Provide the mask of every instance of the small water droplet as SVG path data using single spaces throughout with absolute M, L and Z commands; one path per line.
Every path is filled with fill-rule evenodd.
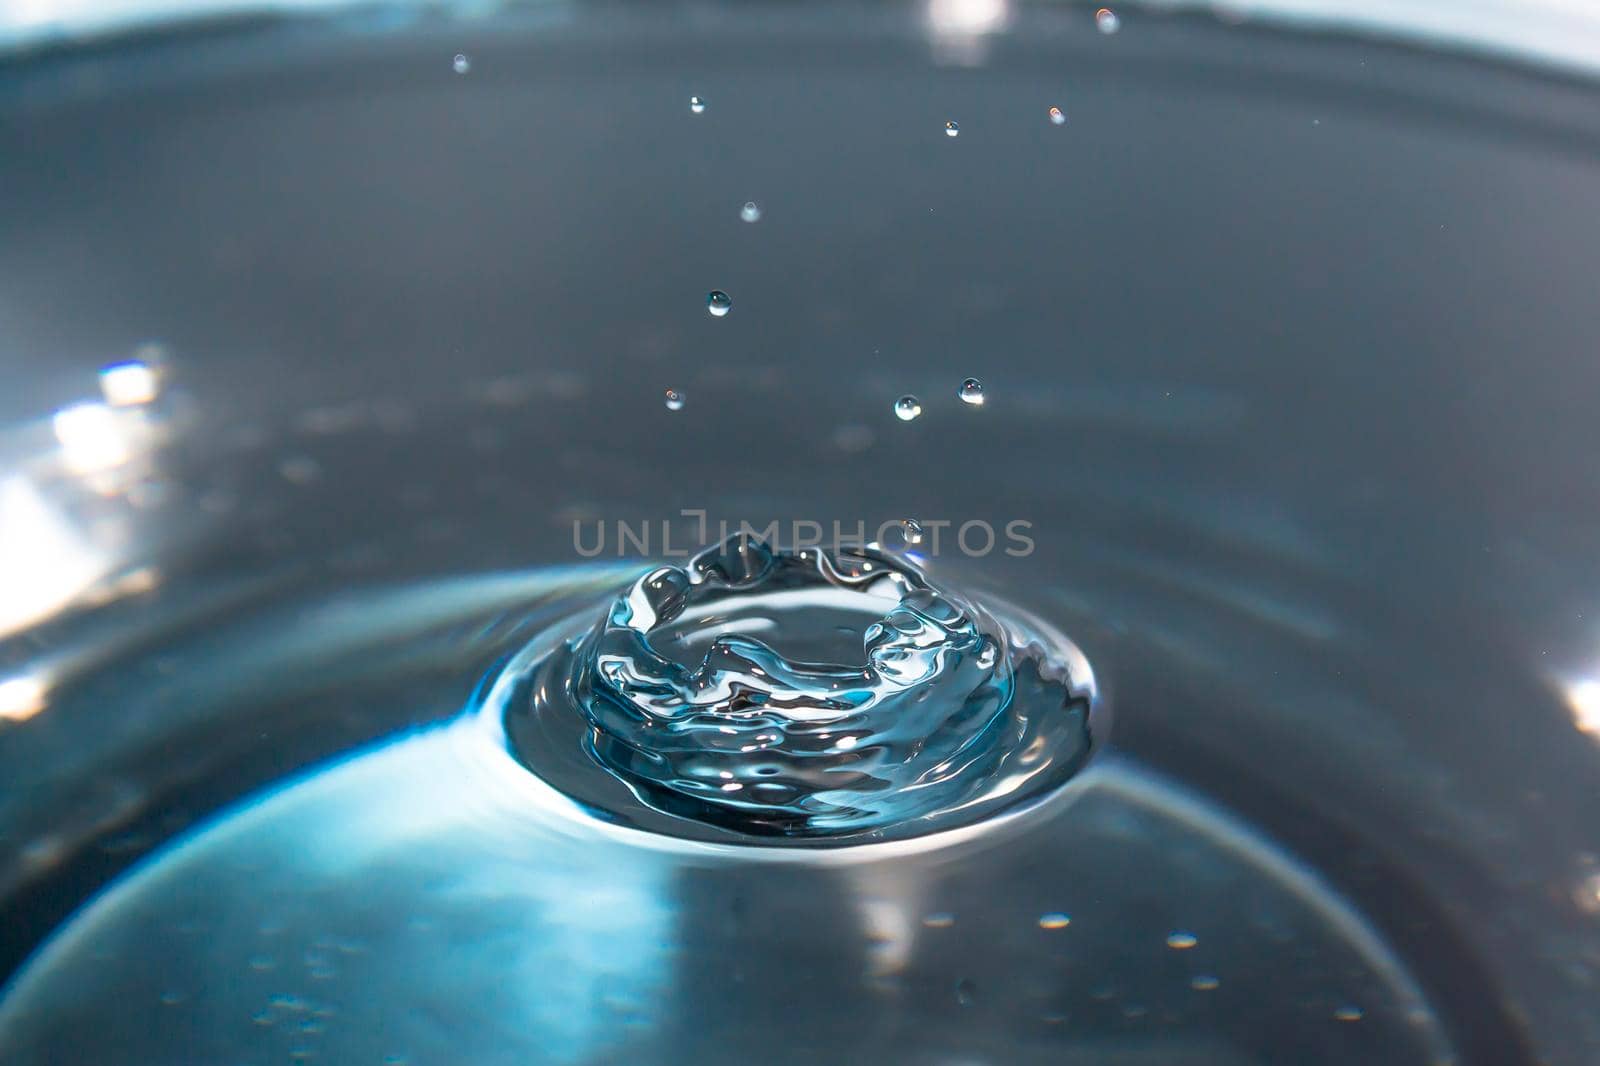
M 926 916 L 923 920 L 923 926 L 930 928 L 951 928 L 955 923 L 954 916 L 947 912 L 936 912 Z
M 920 544 L 923 539 L 923 529 L 915 519 L 904 519 L 899 523 L 901 535 L 906 545 L 913 545 Z
M 712 290 L 707 297 L 707 307 L 710 314 L 715 317 L 724 317 L 731 311 L 732 301 L 728 294 L 720 290 Z
M 945 132 L 947 136 L 953 138 L 958 136 L 960 131 L 959 125 L 956 121 L 952 120 L 945 123 Z
M 698 96 L 691 96 L 690 101 L 690 109 L 692 113 L 697 114 L 703 113 L 706 109 L 707 105 L 705 100 Z
M 456 74 L 465 74 L 469 72 L 471 68 L 471 62 L 468 56 L 464 54 L 456 54 L 453 59 L 453 69 Z
M 1117 33 L 1120 28 L 1120 19 L 1111 9 L 1102 7 L 1096 11 L 1095 16 L 1096 26 L 1100 33 L 1108 35 Z
M 1364 1011 L 1359 1006 L 1347 1004 L 1339 1007 L 1333 1012 L 1333 1017 L 1337 1020 L 1343 1022 L 1353 1022 L 1361 1020 L 1364 1016 Z
M 1219 979 L 1212 975 L 1203 975 L 1195 975 L 1190 982 L 1191 988 L 1200 991 L 1208 991 L 1217 989 L 1220 984 Z
M 969 377 L 962 382 L 957 395 L 963 403 L 974 406 L 981 406 L 985 401 L 983 385 L 978 379 Z
M 759 220 L 763 214 L 758 204 L 753 201 L 747 201 L 741 209 L 740 216 L 742 220 L 748 223 L 753 223 Z
M 674 389 L 669 388 L 665 390 L 665 405 L 669 411 L 677 411 L 682 410 L 685 405 L 685 399 L 684 394 Z
M 955 992 L 957 1002 L 964 1007 L 971 1006 L 975 1003 L 977 990 L 975 983 L 969 979 L 963 978 L 956 983 Z
M 1065 124 L 1067 120 L 1064 111 L 1058 106 L 1053 106 L 1048 110 L 1049 118 L 1052 124 L 1059 125 Z
M 908 422 L 914 420 L 920 416 L 922 410 L 919 400 L 913 395 L 908 394 L 900 398 L 895 402 L 894 411 L 897 417 L 902 421 Z
M 1049 930 L 1057 930 L 1065 928 L 1070 924 L 1071 920 L 1068 915 L 1058 912 L 1051 912 L 1041 916 L 1038 921 L 1039 928 Z
M 1198 938 L 1191 933 L 1180 931 L 1174 931 L 1167 936 L 1166 943 L 1169 948 L 1176 950 L 1188 950 L 1198 945 Z

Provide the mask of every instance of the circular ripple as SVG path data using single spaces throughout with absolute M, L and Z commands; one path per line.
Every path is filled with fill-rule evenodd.
M 778 550 L 738 534 L 678 567 L 655 568 L 626 588 L 588 628 L 561 627 L 537 640 L 511 663 L 481 712 L 501 717 L 511 750 L 524 765 L 602 818 L 674 835 L 755 842 L 844 843 L 914 836 L 977 821 L 1053 791 L 1083 766 L 1094 747 L 1094 686 L 1086 664 L 1072 644 L 1021 613 L 989 610 L 933 582 L 907 560 L 875 548 Z

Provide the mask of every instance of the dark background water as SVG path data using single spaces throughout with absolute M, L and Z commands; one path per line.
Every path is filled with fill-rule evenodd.
M 116 541 L 119 565 L 159 567 L 156 589 L 0 643 L 8 669 L 102 644 L 36 718 L 0 730 L 0 868 L 16 903 L 6 923 L 13 962 L 98 875 L 73 879 L 75 843 L 182 807 L 164 788 L 217 769 L 187 716 L 114 671 L 155 652 L 156 634 L 288 599 L 403 578 L 573 562 L 572 521 L 671 519 L 684 507 L 739 521 L 1029 520 L 1032 556 L 941 559 L 951 573 L 1043 612 L 1083 645 L 1117 710 L 1116 745 L 1203 787 L 1288 841 L 1377 919 L 1449 998 L 1470 993 L 1505 1009 L 1482 1047 L 1534 1046 L 1550 1063 L 1588 1062 L 1600 1047 L 1591 986 L 1600 974 L 1596 739 L 1574 727 L 1571 686 L 1599 673 L 1600 396 L 1600 112 L 1592 86 L 1552 74 L 1355 41 L 1124 14 L 1123 32 L 1104 38 L 1084 11 L 1031 11 L 954 64 L 915 12 L 768 7 L 557 10 L 473 22 L 241 24 L 18 58 L 0 68 L 0 406 L 5 464 Z M 153 338 L 168 351 L 167 434 L 135 494 L 92 495 L 39 466 L 37 419 L 93 390 L 95 368 Z M 395 723 L 459 707 L 474 675 L 437 679 L 450 702 L 364 715 L 303 740 L 230 726 L 253 708 L 239 693 L 209 728 L 235 738 L 228 785 L 194 786 L 193 809 Z M 985 381 L 986 407 L 964 410 L 953 391 L 968 374 Z M 889 407 L 905 391 L 923 397 L 923 418 L 902 425 Z M 178 693 L 201 687 L 194 661 L 175 657 Z M 725 320 L 704 313 L 711 288 L 734 298 Z M 682 413 L 661 405 L 667 386 L 688 393 Z

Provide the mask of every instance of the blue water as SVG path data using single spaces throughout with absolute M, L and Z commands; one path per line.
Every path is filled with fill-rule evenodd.
M 444 725 L 408 732 L 242 800 L 140 862 L 51 937 L 0 995 L 0 1062 L 172 1066 L 200 1063 L 558 1064 L 873 1061 L 888 1063 L 1446 1063 L 1455 1052 L 1420 984 L 1374 926 L 1309 868 L 1184 786 L 1115 754 L 1082 764 L 1094 718 L 1087 668 L 1064 638 L 997 604 L 994 614 L 932 582 L 907 560 L 875 551 L 791 554 L 737 541 L 679 568 L 648 569 L 607 598 L 596 594 L 618 568 L 345 598 L 331 618 L 344 641 L 363 633 L 390 646 L 479 614 L 499 621 L 463 629 L 520 645 L 482 695 Z M 289 691 L 328 653 L 316 612 L 299 612 L 307 631 L 284 643 L 243 642 L 249 662 L 212 658 L 218 671 Z M 755 784 L 776 764 L 788 790 L 774 801 L 733 804 L 698 787 L 703 762 Z M 657 764 L 622 761 L 619 737 L 660 736 L 674 754 Z M 764 752 L 721 748 L 720 736 L 777 736 Z M 852 648 L 863 657 L 849 686 L 826 663 Z M 926 783 L 869 784 L 904 765 L 922 768 Z M 565 699 L 527 700 L 544 678 L 568 687 Z

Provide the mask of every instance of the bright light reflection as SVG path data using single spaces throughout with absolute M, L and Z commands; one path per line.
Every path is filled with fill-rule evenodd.
M 0 680 L 0 720 L 23 721 L 37 714 L 47 706 L 49 686 L 42 677 L 28 675 L 21 675 Z
M 19 475 L 0 480 L 0 599 L 0 637 L 25 628 L 56 613 L 99 581 L 110 570 L 110 560 L 87 541 L 78 530 L 42 497 L 31 481 Z
M 67 466 L 76 474 L 89 474 L 108 470 L 127 463 L 131 456 L 130 442 L 116 412 L 104 403 L 85 402 L 61 409 L 54 416 L 53 427 Z
M 936 58 L 940 62 L 966 66 L 980 65 L 985 59 L 988 38 L 1004 30 L 1009 23 L 1011 14 L 1009 0 L 929 0 L 925 17 L 930 39 L 934 46 Z
M 158 374 L 152 367 L 140 361 L 136 360 L 109 365 L 100 371 L 100 387 L 106 402 L 113 406 L 137 406 L 152 403 L 159 396 L 160 386 Z
M 977 35 L 993 33 L 1005 27 L 1010 17 L 1008 0 L 930 0 L 927 11 L 927 21 L 933 32 L 939 35 Z
M 1576 728 L 1587 734 L 1600 737 L 1600 680 L 1586 679 L 1568 685 L 1566 691 L 1567 701 L 1572 714 Z

